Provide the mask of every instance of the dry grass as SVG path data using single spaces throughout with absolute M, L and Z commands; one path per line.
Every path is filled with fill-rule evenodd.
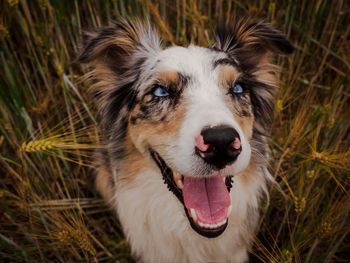
M 252 262 L 348 262 L 350 251 L 349 231 L 350 187 L 350 87 L 349 83 L 350 65 L 350 6 L 348 1 L 278 1 L 274 0 L 256 1 L 202 1 L 158 1 L 136 0 L 103 1 L 7 0 L 0 3 L 0 197 L 0 262 L 46 262 L 50 261 L 69 262 L 132 262 L 127 243 L 114 216 L 93 191 L 91 172 L 91 154 L 99 145 L 92 96 L 88 94 L 86 84 L 79 79 L 85 70 L 74 62 L 78 52 L 82 28 L 96 27 L 107 24 L 108 20 L 122 16 L 148 17 L 156 24 L 162 37 L 169 43 L 187 44 L 191 42 L 206 45 L 212 41 L 212 31 L 218 21 L 228 14 L 234 16 L 248 15 L 265 19 L 281 27 L 291 38 L 297 49 L 293 56 L 276 61 L 282 66 L 281 79 L 281 90 L 276 106 L 276 117 L 272 130 L 271 147 L 272 153 L 271 170 L 281 189 L 271 187 L 271 202 L 268 208 L 263 209 L 259 235 L 252 251 Z

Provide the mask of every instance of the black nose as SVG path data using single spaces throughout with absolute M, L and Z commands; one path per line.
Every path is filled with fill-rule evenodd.
M 241 146 L 240 137 L 237 131 L 231 127 L 223 126 L 217 126 L 219 127 L 207 128 L 201 131 L 201 135 L 203 139 L 204 144 L 207 146 L 205 151 L 201 151 L 197 146 L 196 149 L 196 153 L 206 162 L 212 165 L 218 169 L 223 169 L 227 165 L 231 164 L 236 160 L 242 149 Z

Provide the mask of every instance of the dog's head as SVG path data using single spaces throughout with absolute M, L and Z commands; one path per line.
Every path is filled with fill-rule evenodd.
M 215 44 L 211 47 L 201 47 L 193 45 L 186 47 L 175 46 L 164 49 L 156 32 L 147 24 L 126 21 L 116 22 L 109 27 L 85 34 L 83 51 L 79 59 L 82 63 L 89 63 L 94 67 L 92 75 L 96 80 L 95 87 L 98 97 L 101 116 L 112 158 L 120 158 L 126 153 L 125 144 L 129 143 L 147 158 L 158 165 L 163 177 L 169 188 L 184 205 L 186 213 L 193 228 L 202 235 L 209 237 L 216 237 L 225 230 L 230 207 L 229 191 L 231 184 L 231 177 L 243 171 L 252 162 L 257 163 L 266 161 L 266 147 L 265 136 L 273 115 L 273 102 L 276 89 L 274 73 L 275 69 L 269 62 L 271 53 L 291 54 L 293 47 L 281 32 L 266 24 L 249 20 L 241 20 L 229 26 L 224 26 L 218 29 L 215 36 Z

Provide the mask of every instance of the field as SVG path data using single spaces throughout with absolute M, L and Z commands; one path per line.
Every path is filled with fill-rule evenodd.
M 226 0 L 159 1 L 141 0 L 84 1 L 72 0 L 2 0 L 0 7 L 0 262 L 133 262 L 130 250 L 115 216 L 94 191 L 91 155 L 99 146 L 99 132 L 96 124 L 98 120 L 92 94 L 88 92 L 88 84 L 82 77 L 87 69 L 75 62 L 80 48 L 82 30 L 107 25 L 109 20 L 124 17 L 149 18 L 158 30 L 166 45 L 174 44 L 185 45 L 192 43 L 208 46 L 213 42 L 213 30 L 218 21 L 230 16 L 250 16 L 270 22 L 286 33 L 296 48 L 292 56 L 275 58 L 281 67 L 280 78 L 281 88 L 276 103 L 274 124 L 271 130 L 271 173 L 279 186 L 270 185 L 270 204 L 262 207 L 259 233 L 251 251 L 251 262 L 313 262 L 350 262 L 350 82 L 350 1 L 334 0 L 295 1 L 279 0 L 248 1 Z

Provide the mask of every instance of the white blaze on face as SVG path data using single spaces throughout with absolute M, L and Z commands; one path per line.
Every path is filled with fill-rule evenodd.
M 170 145 L 166 157 L 168 164 L 179 173 L 186 176 L 204 176 L 197 172 L 203 170 L 204 161 L 194 154 L 195 144 L 195 139 L 201 132 L 205 128 L 225 125 L 234 128 L 239 134 L 241 140 L 242 150 L 235 162 L 221 171 L 221 175 L 233 175 L 238 173 L 245 169 L 249 163 L 250 159 L 251 151 L 249 143 L 246 137 L 231 111 L 225 103 L 225 96 L 229 96 L 225 90 L 220 86 L 219 79 L 219 67 L 214 67 L 214 62 L 220 59 L 226 58 L 226 55 L 209 49 L 195 46 L 190 46 L 187 48 L 177 47 L 173 47 L 160 52 L 156 58 L 157 62 L 154 70 L 159 72 L 164 71 L 171 71 L 178 72 L 187 77 L 189 81 L 183 92 L 181 103 L 186 103 L 186 114 L 185 119 L 178 134 L 178 139 L 174 141 L 174 145 Z

